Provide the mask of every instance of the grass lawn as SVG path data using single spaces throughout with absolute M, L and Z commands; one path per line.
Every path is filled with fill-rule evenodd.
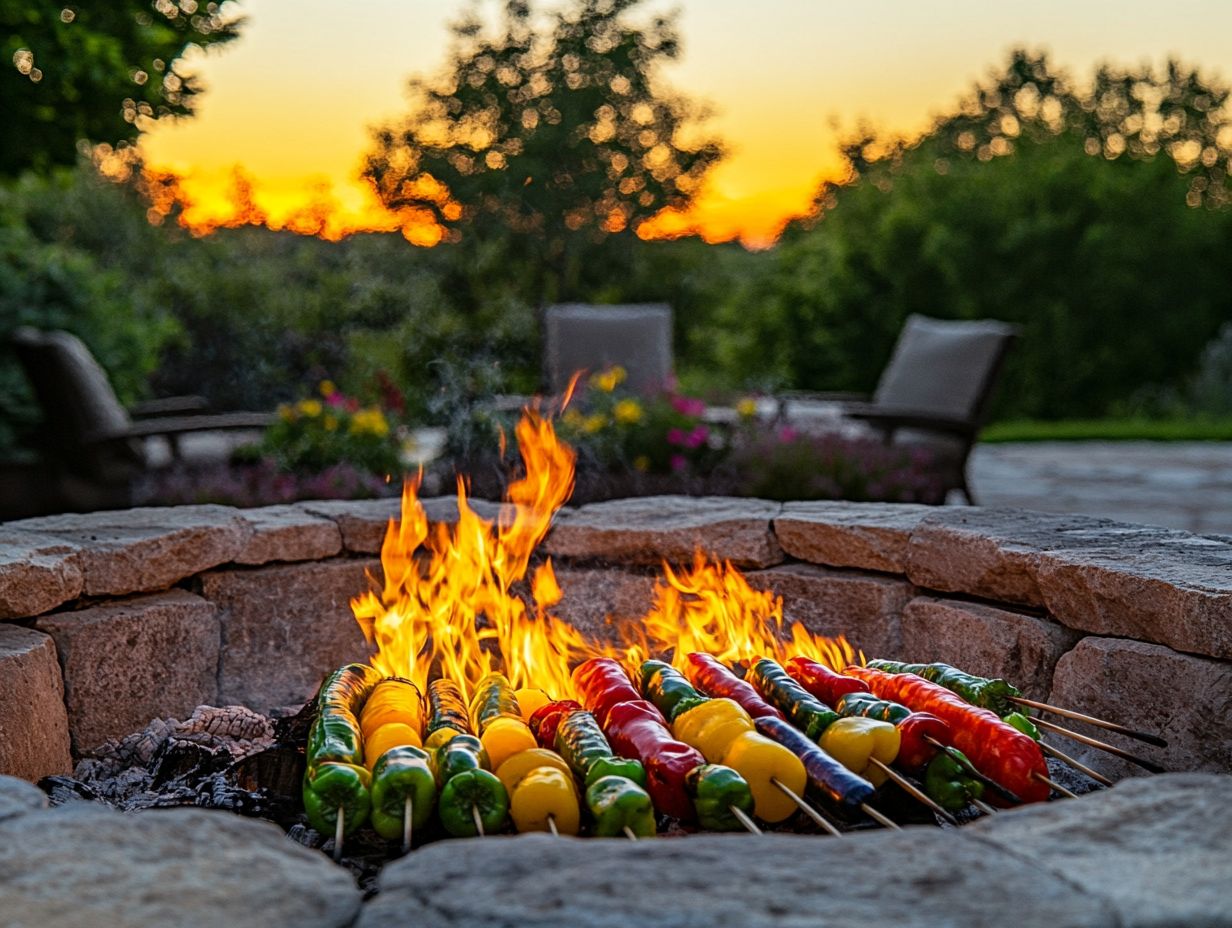
M 1179 419 L 1119 419 L 1042 421 L 1038 420 L 1020 420 L 1000 422 L 989 425 L 981 434 L 980 441 L 986 443 L 1095 440 L 1102 441 L 1232 441 L 1232 418 Z

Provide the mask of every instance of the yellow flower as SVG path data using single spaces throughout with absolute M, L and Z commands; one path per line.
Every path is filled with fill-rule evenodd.
M 644 455 L 640 455 L 634 459 L 633 464 L 634 468 L 640 472 L 645 472 L 650 469 L 651 463 L 650 459 Z
M 590 380 L 591 384 L 603 392 L 611 393 L 626 379 L 627 373 L 622 366 L 616 365 L 602 372 L 593 375 Z
M 327 399 L 337 392 L 336 385 L 330 380 L 322 380 L 319 385 L 319 391 L 322 397 Z
M 302 414 L 309 417 L 316 417 L 320 415 L 323 407 L 320 401 L 315 399 L 304 399 L 299 402 L 297 406 L 298 411 Z
M 607 417 L 601 414 L 593 414 L 584 418 L 582 425 L 583 430 L 589 434 L 595 433 L 602 429 L 607 423 Z
M 337 417 L 331 413 L 326 413 L 323 418 L 322 421 L 324 428 L 328 431 L 332 431 L 336 430 L 338 423 Z
M 570 408 L 565 411 L 562 418 L 564 423 L 572 428 L 581 428 L 584 420 L 583 415 L 575 408 Z
M 638 422 L 642 416 L 642 408 L 639 402 L 634 399 L 625 399 L 616 403 L 613 409 L 613 417 L 618 423 L 629 424 Z
M 382 411 L 377 407 L 370 407 L 357 411 L 352 417 L 349 430 L 352 434 L 360 435 L 368 434 L 380 437 L 387 435 L 389 431 L 389 424 Z
M 752 397 L 745 397 L 737 402 L 735 408 L 741 418 L 750 419 L 757 415 L 757 401 Z
M 295 410 L 290 405 L 283 403 L 278 406 L 278 414 L 281 419 L 288 422 L 294 421 L 297 417 Z

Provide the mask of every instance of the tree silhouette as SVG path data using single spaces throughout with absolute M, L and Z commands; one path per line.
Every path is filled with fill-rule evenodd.
M 630 23 L 627 15 L 642 0 L 574 0 L 570 7 L 551 16 L 549 28 L 537 30 L 527 0 L 506 0 L 501 28 L 488 36 L 473 11 L 453 26 L 455 48 L 445 73 L 436 80 L 412 79 L 413 111 L 402 123 L 380 127 L 364 170 L 385 205 L 413 219 L 437 224 L 447 242 L 474 241 L 512 233 L 522 257 L 542 266 L 539 297 L 553 299 L 576 288 L 587 258 L 610 236 L 629 236 L 662 210 L 687 208 L 707 171 L 722 155 L 716 140 L 687 138 L 699 114 L 685 99 L 664 89 L 656 79 L 657 64 L 676 57 L 680 47 L 671 17 L 658 16 L 642 26 Z
M 3 130 L 0 134 L 0 176 L 13 176 L 27 169 L 42 170 L 75 163 L 80 140 L 121 145 L 135 140 L 154 118 L 190 115 L 201 84 L 181 68 L 181 57 L 189 47 L 222 44 L 236 37 L 241 21 L 222 15 L 222 3 L 191 0 L 115 0 L 107 3 L 67 4 L 61 0 L 0 0 L 0 98 L 3 102 Z

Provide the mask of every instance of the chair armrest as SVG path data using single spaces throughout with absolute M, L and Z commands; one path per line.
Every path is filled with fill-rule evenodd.
M 854 403 L 867 402 L 870 398 L 868 394 L 855 392 L 835 391 L 784 391 L 775 394 L 775 398 L 781 402 L 802 401 L 846 403 Z
M 134 418 L 146 418 L 156 416 L 167 416 L 183 413 L 203 412 L 209 409 L 209 402 L 202 396 L 178 396 L 155 399 L 136 403 L 128 408 L 129 414 Z
M 930 412 L 897 407 L 889 407 L 870 405 L 857 405 L 843 410 L 847 417 L 864 421 L 877 428 L 892 431 L 904 428 L 940 432 L 966 438 L 973 438 L 977 431 L 976 427 L 971 421 L 938 415 Z
M 274 421 L 275 416 L 269 413 L 233 412 L 207 415 L 157 418 L 133 422 L 127 429 L 88 436 L 87 441 L 92 443 L 159 436 L 171 436 L 196 432 L 244 429 L 263 429 Z

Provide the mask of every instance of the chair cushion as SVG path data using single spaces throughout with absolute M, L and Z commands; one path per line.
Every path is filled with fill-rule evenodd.
M 965 420 L 977 419 L 992 385 L 992 376 L 1008 341 L 1015 333 L 1015 326 L 993 320 L 961 321 L 939 320 L 913 314 L 908 319 L 873 397 L 877 405 L 898 406 Z
M 672 371 L 672 316 L 670 307 L 661 304 L 619 305 L 560 304 L 546 308 L 544 319 L 546 372 L 549 390 L 555 394 L 563 391 L 573 373 L 579 370 L 592 372 L 616 365 L 622 366 L 627 372 L 627 386 L 636 392 L 649 393 L 662 389 L 669 381 Z

